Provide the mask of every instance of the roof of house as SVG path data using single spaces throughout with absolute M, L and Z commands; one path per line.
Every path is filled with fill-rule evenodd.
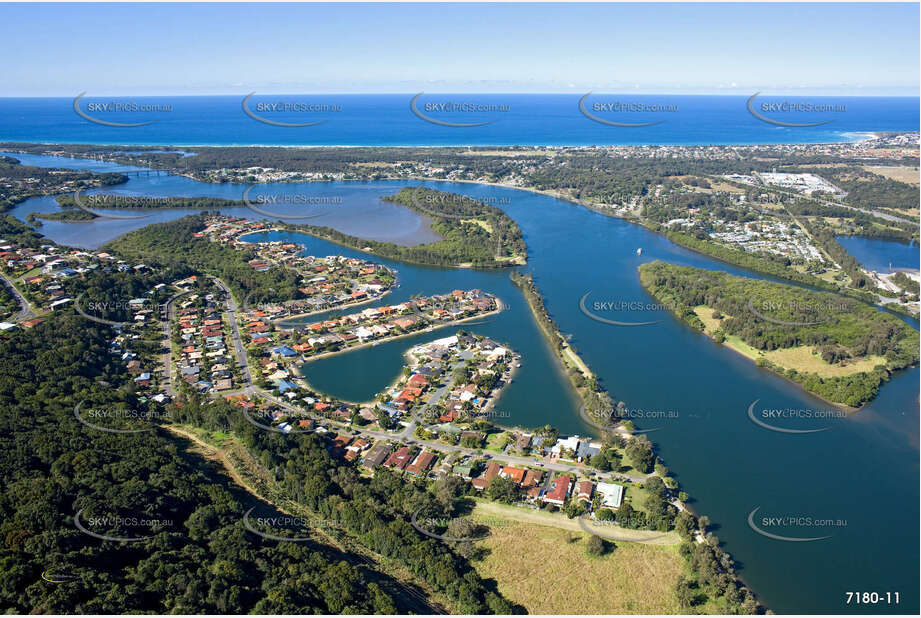
M 572 479 L 569 475 L 565 475 L 556 479 L 551 482 L 551 487 L 543 497 L 544 501 L 553 501 L 561 503 L 564 502 L 567 496 Z
M 435 455 L 432 452 L 426 451 L 420 453 L 413 463 L 405 469 L 412 474 L 418 474 L 426 472 L 431 467 L 435 460 Z
M 596 490 L 603 495 L 603 505 L 615 508 L 620 507 L 623 499 L 624 487 L 618 484 L 612 483 L 603 483 L 599 482 L 596 487 Z
M 401 470 L 405 469 L 409 462 L 411 456 L 409 447 L 403 446 L 389 456 L 384 463 L 385 466 L 397 468 Z
M 522 484 L 525 487 L 534 487 L 538 486 L 541 481 L 543 476 L 543 472 L 529 469 L 526 473 L 524 480 Z
M 526 470 L 522 468 L 518 468 L 509 466 L 503 468 L 500 474 L 505 477 L 511 478 L 516 484 L 521 484 L 526 476 Z

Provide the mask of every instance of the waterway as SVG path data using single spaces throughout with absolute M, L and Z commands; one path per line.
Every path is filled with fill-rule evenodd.
M 786 428 L 830 428 L 817 433 L 793 435 L 766 430 L 748 419 L 748 406 L 759 399 L 758 408 L 828 411 L 828 405 L 678 322 L 655 303 L 639 284 L 637 265 L 656 259 L 748 276 L 758 276 L 681 248 L 639 226 L 540 194 L 484 185 L 431 182 L 424 185 L 487 200 L 504 209 L 522 228 L 531 258 L 522 271 L 533 272 L 550 313 L 614 398 L 625 402 L 640 427 L 649 429 L 661 456 L 693 499 L 692 508 L 716 521 L 715 532 L 741 567 L 741 574 L 768 607 L 778 613 L 917 613 L 919 606 L 919 452 L 918 368 L 903 371 L 886 384 L 873 402 L 852 417 L 820 420 L 777 420 Z M 565 432 L 592 433 L 578 418 L 577 402 L 543 340 L 521 294 L 508 280 L 508 272 L 431 268 L 379 260 L 398 269 L 399 288 L 380 302 L 391 304 L 411 296 L 475 287 L 497 294 L 509 307 L 496 317 L 463 328 L 504 342 L 523 355 L 523 366 L 497 404 L 503 424 L 533 427 L 551 423 Z M 383 182 L 286 184 L 261 189 L 314 197 L 351 196 L 309 223 L 332 226 L 350 234 L 423 238 L 425 222 L 414 213 L 379 199 L 412 182 Z M 309 363 L 305 375 L 314 386 L 349 400 L 367 400 L 391 382 L 399 370 L 403 352 L 416 343 L 444 336 L 451 331 L 442 330 Z M 135 227 L 184 215 L 179 211 L 162 211 L 147 219 L 131 221 L 98 220 L 79 224 L 47 222 L 41 231 L 57 242 L 93 248 Z M 115 189 L 145 195 L 202 195 L 240 199 L 244 185 L 209 185 L 174 176 L 141 176 Z M 592 320 L 579 309 L 579 300 L 588 292 L 587 303 L 612 302 L 618 308 L 600 314 L 618 321 L 656 321 L 649 326 L 619 327 Z M 367 255 L 300 234 L 270 233 L 263 238 L 288 238 L 302 243 L 309 254 Z M 847 604 L 847 592 L 899 592 L 900 605 Z M 748 524 L 749 514 L 758 507 L 755 524 L 777 536 L 829 538 L 810 542 L 785 542 L 757 534 Z M 43 197 L 20 204 L 13 213 L 22 220 L 31 211 L 55 206 Z M 59 165 L 54 157 L 31 157 L 30 164 Z M 227 213 L 259 218 L 247 209 L 236 209 Z M 783 526 L 763 517 L 791 517 Z
M 918 245 L 914 243 L 910 244 L 889 240 L 877 239 L 853 236 L 840 236 L 836 238 L 840 244 L 866 268 L 882 273 L 887 273 L 898 270 L 909 270 L 918 271 L 921 258 Z

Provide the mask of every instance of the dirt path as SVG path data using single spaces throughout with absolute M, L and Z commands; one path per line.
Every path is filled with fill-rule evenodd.
M 570 519 L 561 513 L 553 514 L 538 510 L 478 500 L 473 512 L 474 516 L 490 517 L 557 528 L 569 531 L 585 532 L 618 541 L 652 545 L 672 545 L 680 543 L 680 537 L 674 532 L 663 533 L 658 531 L 626 529 L 618 526 L 600 525 L 594 522 L 586 522 L 581 518 Z

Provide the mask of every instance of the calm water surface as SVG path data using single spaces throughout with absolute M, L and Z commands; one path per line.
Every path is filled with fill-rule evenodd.
M 837 237 L 838 242 L 866 268 L 886 274 L 892 270 L 908 269 L 918 271 L 921 260 L 921 253 L 917 244 L 906 244 L 894 241 L 850 236 Z

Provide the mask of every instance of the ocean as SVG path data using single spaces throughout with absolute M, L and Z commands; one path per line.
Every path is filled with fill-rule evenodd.
M 919 130 L 919 98 L 908 97 L 796 97 L 761 94 L 750 105 L 759 118 L 748 109 L 749 96 L 591 94 L 582 101 L 584 94 L 422 94 L 411 107 L 415 94 L 287 95 L 253 95 L 243 104 L 245 95 L 169 97 L 93 97 L 91 92 L 75 103 L 75 98 L 0 98 L 0 141 L 62 143 L 154 145 L 411 146 L 487 146 L 536 145 L 561 146 L 622 145 L 721 145 L 821 143 L 855 141 L 867 132 Z M 784 126 L 773 123 L 800 124 L 826 123 L 819 126 Z

